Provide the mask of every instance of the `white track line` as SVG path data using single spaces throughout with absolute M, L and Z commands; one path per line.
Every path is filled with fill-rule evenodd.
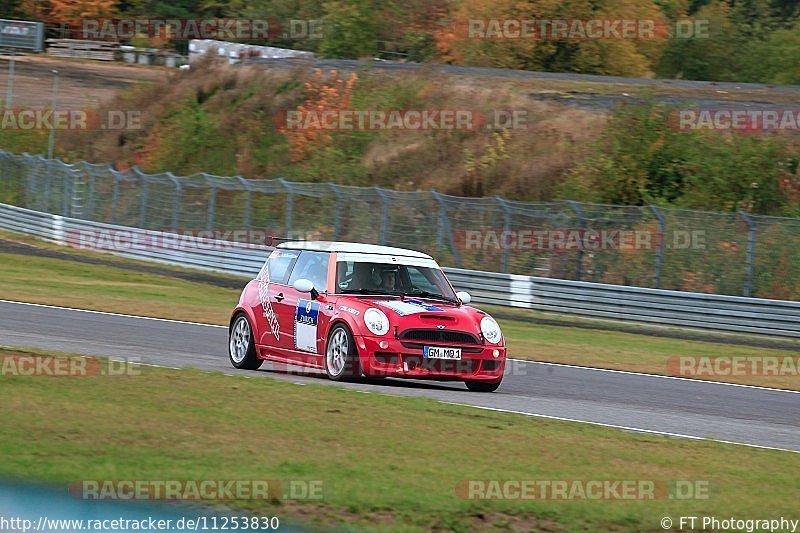
M 800 390 L 783 389 L 719 381 L 714 381 L 683 377 L 643 373 L 629 371 L 582 366 L 578 365 L 529 360 L 508 358 L 513 361 L 534 364 L 561 367 L 591 371 L 615 373 L 628 375 L 641 376 L 651 378 L 656 378 L 676 380 L 699 383 L 747 388 L 786 393 L 800 394 Z
M 200 326 L 222 328 L 228 329 L 228 326 L 194 322 L 152 317 L 141 316 L 126 314 L 91 310 L 76 308 L 58 306 L 42 304 L 26 302 L 14 301 L 0 299 L 0 303 L 6 303 L 32 306 L 37 307 L 88 313 L 122 317 L 129 318 L 149 320 Z
M 605 423 L 534 413 L 523 411 L 489 407 L 439 400 L 440 403 L 464 407 L 474 408 L 498 412 L 503 412 L 553 420 L 588 424 L 597 426 L 641 433 L 693 440 L 714 442 L 777 451 L 796 453 L 800 453 L 800 451 L 796 450 L 752 444 L 697 436 L 674 433 L 656 430 L 645 429 Z
M 558 363 L 509 358 L 512 361 L 532 364 L 565 367 L 590 371 L 615 373 L 663 379 L 680 380 L 689 382 L 728 386 L 787 393 L 800 394 L 800 391 L 759 386 L 740 384 L 721 381 L 713 381 L 690 378 L 670 376 L 600 368 Z M 0 299 L 0 303 L 5 303 L 71 311 L 139 319 L 206 327 L 223 328 L 227 329 L 227 326 L 170 319 L 91 310 L 42 304 Z

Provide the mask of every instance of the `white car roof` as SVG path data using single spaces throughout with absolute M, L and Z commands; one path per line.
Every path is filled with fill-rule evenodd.
M 347 242 L 317 241 L 295 241 L 278 244 L 277 248 L 284 249 L 291 249 L 362 254 L 368 254 L 428 259 L 433 259 L 430 255 L 417 251 L 400 248 L 385 246 Z

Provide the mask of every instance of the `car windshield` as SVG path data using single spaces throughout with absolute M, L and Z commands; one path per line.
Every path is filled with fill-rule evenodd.
M 336 280 L 338 292 L 342 293 L 365 294 L 386 294 L 438 299 L 454 302 L 458 301 L 452 289 L 441 270 L 436 268 L 412 265 L 345 261 L 338 261 L 337 266 L 337 273 Z

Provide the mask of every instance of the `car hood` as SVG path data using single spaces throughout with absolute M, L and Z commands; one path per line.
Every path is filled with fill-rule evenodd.
M 351 297 L 347 296 L 339 299 L 338 305 L 344 305 L 357 310 L 362 314 L 367 308 L 374 307 L 382 310 L 393 326 L 398 326 L 400 331 L 413 328 L 433 328 L 464 331 L 480 335 L 480 321 L 487 313 L 466 305 L 457 305 L 437 300 L 409 297 L 403 299 L 378 296 Z

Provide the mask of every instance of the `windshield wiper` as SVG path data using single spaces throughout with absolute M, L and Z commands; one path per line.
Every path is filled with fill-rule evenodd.
M 440 294 L 432 293 L 428 291 L 422 290 L 416 290 L 403 293 L 407 296 L 415 296 L 432 299 L 436 299 L 446 301 L 455 304 L 459 304 L 460 302 L 456 300 L 452 299 Z

